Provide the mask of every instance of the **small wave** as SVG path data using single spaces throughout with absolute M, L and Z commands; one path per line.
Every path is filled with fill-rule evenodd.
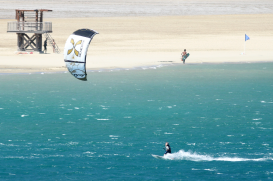
M 114 138 L 120 137 L 116 135 L 109 135 L 109 137 Z
M 129 119 L 133 117 L 129 116 L 125 116 L 124 118 L 125 118 Z
M 195 152 L 193 153 L 189 151 L 190 152 L 186 152 L 183 150 L 179 150 L 181 151 L 172 154 L 168 154 L 164 156 L 164 159 L 169 160 L 180 160 L 197 161 L 195 162 L 202 161 L 223 161 L 234 162 L 251 161 L 266 161 L 273 160 L 273 158 L 269 157 L 259 158 L 250 159 L 248 158 L 230 157 L 215 157 L 208 155 L 202 155 L 198 154 Z

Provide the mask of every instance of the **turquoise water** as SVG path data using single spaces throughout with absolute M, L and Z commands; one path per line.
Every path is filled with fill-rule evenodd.
M 88 72 L 88 81 L 84 82 L 77 80 L 69 74 L 65 73 L 49 74 L 22 74 L 0 75 L 0 163 L 0 180 L 7 180 L 265 180 L 273 178 L 273 135 L 272 111 L 273 105 L 273 63 L 260 63 L 258 64 L 220 64 L 180 65 L 148 69 L 101 71 Z M 164 159 L 155 159 L 151 154 L 163 155 L 163 148 L 166 141 L 170 143 L 173 154 L 168 156 Z

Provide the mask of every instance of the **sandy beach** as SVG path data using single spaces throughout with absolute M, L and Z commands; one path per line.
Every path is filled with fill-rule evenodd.
M 186 64 L 199 63 L 223 63 L 264 62 L 273 61 L 273 53 L 271 45 L 273 41 L 273 14 L 253 14 L 251 15 L 206 15 L 184 16 L 158 16 L 136 17 L 105 17 L 83 18 L 45 18 L 44 21 L 52 22 L 53 26 L 53 32 L 51 35 L 55 40 L 61 51 L 61 54 L 54 54 L 51 46 L 48 45 L 48 54 L 41 54 L 37 53 L 20 55 L 16 54 L 17 48 L 17 35 L 14 33 L 7 33 L 7 22 L 16 20 L 14 19 L 0 19 L 0 36 L 2 40 L 0 43 L 0 73 L 59 71 L 66 71 L 65 65 L 63 59 L 63 51 L 65 42 L 69 35 L 78 29 L 85 28 L 96 30 L 99 34 L 94 37 L 89 47 L 87 59 L 87 69 L 102 69 L 129 68 L 147 66 L 155 66 L 165 64 L 182 64 L 181 59 L 181 53 L 185 47 L 191 56 L 186 60 Z M 244 38 L 245 33 L 251 38 L 246 43 L 246 54 L 241 54 L 244 50 Z

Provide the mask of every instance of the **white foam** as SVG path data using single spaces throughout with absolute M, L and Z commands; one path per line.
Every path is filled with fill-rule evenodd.
M 217 171 L 214 169 L 205 169 L 203 170 L 210 171 Z
M 252 119 L 255 120 L 262 120 L 262 118 L 254 118 L 256 119 Z
M 72 142 L 72 141 L 67 144 L 69 145 L 78 145 L 80 143 L 76 142 Z
M 270 128 L 258 127 L 260 129 L 269 129 L 269 130 L 273 129 L 273 128 Z
M 82 153 L 84 154 L 95 154 L 97 152 L 93 152 L 88 151 L 86 152 Z
M 252 122 L 257 125 L 261 124 L 261 122 Z M 257 120 L 259 119 L 254 119 Z
M 109 137 L 114 138 L 120 137 L 116 135 L 109 135 Z
M 264 161 L 273 160 L 273 158 L 269 157 L 259 158 L 250 159 L 248 158 L 230 157 L 215 157 L 208 155 L 201 155 L 195 152 L 194 153 L 190 152 L 191 151 L 186 152 L 183 150 L 179 150 L 181 151 L 172 154 L 168 154 L 164 156 L 164 159 L 169 160 L 180 160 L 197 161 L 223 161 L 234 162 L 251 161 Z

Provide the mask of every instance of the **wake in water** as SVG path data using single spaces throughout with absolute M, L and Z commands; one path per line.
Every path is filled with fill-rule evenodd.
M 170 160 L 181 160 L 198 161 L 225 161 L 232 162 L 249 161 L 266 161 L 273 160 L 273 158 L 269 157 L 259 158 L 253 159 L 234 157 L 215 157 L 207 155 L 200 155 L 194 152 L 195 153 L 189 152 L 185 152 L 184 150 L 180 150 L 179 152 L 174 153 L 165 155 L 163 158 L 163 159 Z

